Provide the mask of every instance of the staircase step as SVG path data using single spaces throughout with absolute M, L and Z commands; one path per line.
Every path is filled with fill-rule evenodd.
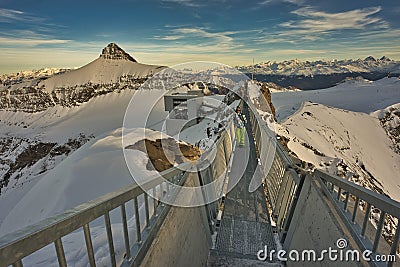
M 286 266 L 278 262 L 267 262 L 261 261 L 256 259 L 256 257 L 252 258 L 244 257 L 238 254 L 230 253 L 222 253 L 218 251 L 214 250 L 210 250 L 209 259 L 208 257 L 207 266 L 210 267 L 263 267 L 270 266 L 275 267 Z

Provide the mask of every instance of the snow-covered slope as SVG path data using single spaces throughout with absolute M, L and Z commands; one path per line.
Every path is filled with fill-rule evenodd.
M 114 43 L 110 43 L 103 51 L 99 58 L 88 64 L 78 69 L 59 75 L 54 76 L 46 80 L 39 83 L 39 87 L 44 86 L 47 92 L 52 92 L 54 89 L 59 88 L 72 87 L 89 83 L 96 84 L 110 84 L 118 82 L 122 79 L 127 78 L 133 79 L 146 78 L 151 76 L 165 67 L 159 66 L 142 64 L 137 62 Z
M 282 140 L 288 147 L 303 163 L 303 167 L 320 168 L 351 180 L 380 193 L 387 194 L 396 200 L 400 200 L 400 184 L 398 177 L 400 170 L 400 155 L 398 151 L 399 122 L 400 82 L 399 78 L 385 78 L 374 82 L 362 79 L 349 80 L 334 87 L 320 90 L 306 91 L 282 92 L 272 93 L 272 101 L 276 110 L 276 116 L 280 124 L 277 128 Z
M 366 80 L 350 80 L 331 88 L 307 91 L 283 92 L 272 93 L 272 101 L 275 107 L 278 121 L 283 121 L 299 109 L 303 101 L 310 101 L 347 110 L 369 113 L 378 110 L 383 109 L 393 104 L 400 102 L 400 80 L 397 78 L 385 78 L 374 82 Z
M 122 147 L 122 133 L 120 128 L 113 131 L 105 133 L 84 145 L 39 179 L 33 187 L 20 198 L 4 220 L 0 228 L 0 235 L 11 232 L 18 229 L 31 224 L 58 213 L 74 207 L 80 204 L 121 188 L 134 182 L 127 168 L 124 157 Z M 137 162 L 138 170 L 145 178 L 155 172 L 146 170 L 148 158 L 146 154 L 138 150 L 129 150 L 130 160 Z M 143 129 L 136 129 L 137 134 L 129 139 L 134 143 L 140 140 L 143 135 Z M 161 137 L 161 133 L 149 130 L 146 133 L 146 138 L 156 139 Z
M 18 136 L 34 136 L 38 135 L 47 140 L 52 141 L 60 142 L 66 138 L 82 133 L 88 136 L 93 135 L 97 136 L 102 133 L 122 127 L 123 119 L 126 109 L 133 95 L 138 99 L 137 109 L 146 112 L 150 107 L 145 103 L 148 101 L 156 101 L 164 92 L 160 90 L 151 90 L 147 91 L 141 90 L 124 90 L 120 92 L 113 92 L 93 98 L 79 106 L 67 107 L 59 106 L 51 107 L 46 110 L 41 112 L 33 113 L 6 111 L 0 111 L 0 134 Z M 163 116 L 165 112 L 162 108 L 157 106 L 149 119 L 156 120 Z M 140 116 L 136 119 L 137 124 L 132 126 L 141 127 L 145 124 L 145 118 Z
M 119 91 L 126 89 L 138 89 L 143 82 L 157 72 L 165 68 L 161 66 L 149 65 L 139 63 L 131 56 L 115 44 L 112 43 L 104 48 L 99 58 L 84 66 L 78 69 L 72 70 L 61 70 L 45 69 L 38 71 L 17 73 L 16 75 L 7 75 L 0 77 L 0 109 L 14 111 L 39 112 L 58 105 L 70 107 L 78 105 L 98 96 L 112 92 Z
M 149 77 L 164 67 L 141 64 L 115 44 L 106 46 L 98 59 L 79 69 L 69 71 L 52 69 L 44 69 L 37 71 L 19 73 L 14 75 L 3 76 L 0 88 L 0 224 L 12 212 L 2 233 L 12 230 L 90 200 L 100 195 L 114 190 L 132 180 L 129 174 L 123 173 L 125 169 L 120 166 L 114 171 L 115 164 L 123 165 L 124 161 L 122 157 L 120 132 L 127 107 L 131 98 L 135 94 L 137 113 L 131 115 L 133 123 L 129 124 L 130 128 L 144 127 L 145 123 L 158 122 L 166 116 L 162 106 L 149 107 L 148 101 L 155 102 L 164 93 L 159 90 L 135 90 Z M 100 185 L 87 188 L 88 192 L 82 193 L 85 181 L 82 177 L 86 176 L 99 181 L 91 183 Z M 105 186 L 106 176 L 112 177 L 112 172 L 122 180 L 113 180 Z M 35 207 L 42 207 L 34 213 L 24 216 L 25 210 L 35 210 Z M 153 108 L 151 115 L 147 120 L 140 114 L 150 114 L 149 108 Z M 111 145 L 106 144 L 112 136 L 116 141 Z M 74 190 L 82 192 L 79 198 L 73 194 Z M 47 204 L 40 198 L 47 194 Z M 84 168 L 81 162 L 86 162 L 88 167 Z M 113 163 L 103 164 L 108 159 Z M 99 174 L 99 169 L 103 175 L 103 180 Z M 18 219 L 19 223 L 9 223 Z
M 33 165 L 24 165 L 22 169 L 16 168 L 6 189 L 0 195 L 0 236 L 21 228 L 118 189 L 134 182 L 127 168 L 122 148 L 122 125 L 126 109 L 133 95 L 135 95 L 135 113 L 131 115 L 129 127 L 133 128 L 128 137 L 129 142 L 133 144 L 144 137 L 142 126 L 146 123 L 153 124 L 166 116 L 163 106 L 152 106 L 147 103 L 154 103 L 165 92 L 160 90 L 125 90 L 96 97 L 78 106 L 70 107 L 55 106 L 44 111 L 35 113 L 0 111 L 0 136 L 10 141 L 0 149 L 0 164 L 4 155 L 11 151 L 14 156 L 10 158 L 5 157 L 5 167 L 14 166 L 16 158 L 35 142 L 40 142 L 41 146 L 47 147 L 51 144 L 56 147 L 66 142 L 75 144 L 81 135 L 89 137 L 67 154 L 62 150 L 56 150 L 51 146 L 49 151 L 45 150 L 43 158 L 36 159 L 37 153 L 36 147 L 29 150 L 29 158 Z M 87 258 L 81 243 L 82 231 L 78 231 L 66 237 L 65 252 L 70 264 L 77 266 L 87 266 Z M 107 257 L 107 240 L 103 224 L 97 220 L 91 223 L 96 262 L 105 267 L 110 261 Z M 58 260 L 51 256 L 53 247 L 49 246 L 23 260 L 26 266 L 55 266 Z M 148 155 L 138 150 L 130 149 L 125 156 L 136 164 L 135 174 L 143 178 L 151 175 L 155 172 L 147 169 Z M 117 238 L 122 232 L 122 226 L 120 222 L 120 212 L 111 212 L 113 233 Z M 130 211 L 127 215 L 130 234 L 135 239 L 135 217 Z M 118 260 L 123 259 L 124 243 L 116 241 L 115 248 Z M 146 130 L 146 139 L 153 140 L 162 136 L 158 131 Z M 145 223 L 145 208 L 139 203 L 143 228 Z M 53 151 L 62 153 L 54 159 L 51 155 Z M 152 112 L 148 119 L 142 114 L 149 114 L 150 108 Z M 21 162 L 27 161 L 25 156 Z
M 379 120 L 368 114 L 343 110 L 314 103 L 306 102 L 298 112 L 286 120 L 278 129 L 278 134 L 288 139 L 288 148 L 296 154 L 301 160 L 311 163 L 317 168 L 326 170 L 334 174 L 342 176 L 375 191 L 386 194 L 400 202 L 400 181 L 398 177 L 400 170 L 400 156 L 392 148 L 392 142 L 382 127 Z
M 340 73 L 368 73 L 372 72 L 385 73 L 400 73 L 400 61 L 395 61 L 385 57 L 378 59 L 372 57 L 368 57 L 364 59 L 351 60 L 320 60 L 312 62 L 308 61 L 304 62 L 296 59 L 288 61 L 279 62 L 271 61 L 264 62 L 253 65 L 243 66 L 237 66 L 238 70 L 248 73 L 275 75 L 284 75 L 288 76 L 291 75 L 302 76 L 325 75 Z
M 154 102 L 164 93 L 159 90 L 132 90 L 128 87 L 124 89 L 119 85 L 126 84 L 135 88 L 140 85 L 139 80 L 135 79 L 126 81 L 118 85 L 102 85 L 106 93 L 90 94 L 83 103 L 63 105 L 54 102 L 43 110 L 38 112 L 33 109 L 28 112 L 20 111 L 13 109 L 0 110 L 0 174 L 1 178 L 0 183 L 0 224 L 11 210 L 16 214 L 14 219 L 19 218 L 15 226 L 23 226 L 30 222 L 35 221 L 83 202 L 87 201 L 101 194 L 112 191 L 122 185 L 117 179 L 108 186 L 102 186 L 96 170 L 101 169 L 103 174 L 111 175 L 112 166 L 125 163 L 123 159 L 114 154 L 121 149 L 121 143 L 120 136 L 117 142 L 120 147 L 111 149 L 107 146 L 86 150 L 87 146 L 80 147 L 91 139 L 92 143 L 113 133 L 122 127 L 126 109 L 133 95 L 138 102 L 135 107 L 138 113 L 132 115 L 134 124 L 128 125 L 132 128 L 145 126 L 146 118 L 140 114 L 150 114 L 149 109 L 153 108 L 147 122 L 158 122 L 165 117 L 165 112 L 162 106 L 150 107 L 147 101 Z M 125 70 L 124 66 L 138 67 L 143 73 L 129 67 L 127 72 L 135 70 L 138 76 L 148 75 L 146 65 L 142 65 L 136 62 L 127 54 L 111 45 L 104 49 L 102 56 L 91 65 L 101 62 L 114 63 L 114 67 L 105 65 L 103 71 L 114 77 L 118 77 L 120 70 Z M 61 192 L 80 188 L 85 181 L 80 178 L 83 174 L 78 171 L 79 162 L 85 159 L 87 164 L 91 159 L 92 168 L 85 169 L 85 175 L 99 179 L 98 188 L 92 186 L 82 197 L 69 197 Z M 45 206 L 36 216 L 22 216 L 25 208 L 41 207 L 40 188 L 53 189 L 54 194 L 48 194 L 47 201 L 57 203 L 57 208 Z M 14 89 L 8 91 L 10 99 L 14 97 L 13 93 L 18 92 L 21 99 L 29 99 L 31 94 L 17 88 L 25 83 L 13 83 Z M 72 83 L 76 82 L 69 74 L 74 73 L 83 74 L 79 70 L 53 76 Z M 7 219 L 8 223 L 3 234 L 12 229 L 12 219 Z M 90 92 L 94 87 L 83 85 L 78 90 Z M 120 172 L 121 179 L 132 181 L 129 174 Z M 55 176 L 61 179 L 57 185 L 63 184 L 61 191 L 57 191 Z M 114 163 L 105 165 L 101 159 L 115 159 Z M 98 69 L 89 69 L 94 77 Z M 43 93 L 54 98 L 54 90 L 51 94 Z M 98 162 L 99 166 L 93 166 L 94 162 Z M 68 89 L 61 93 L 65 96 Z M 74 161 L 75 156 L 80 159 Z M 76 92 L 76 87 L 71 92 Z M 158 67 L 152 66 L 153 70 Z
M 57 105 L 40 112 L 30 113 L 19 111 L 0 111 L 0 139 L 5 145 L 0 148 L 0 171 L 7 172 L 14 166 L 10 181 L 0 195 L 0 236 L 16 230 L 130 184 L 134 182 L 127 168 L 122 148 L 122 128 L 124 115 L 131 98 L 135 94 L 135 113 L 131 115 L 130 128 L 136 128 L 130 134 L 129 142 L 134 143 L 144 137 L 142 128 L 146 122 L 153 124 L 166 116 L 163 106 L 148 105 L 149 102 L 154 103 L 165 92 L 160 90 L 132 90 L 126 89 L 95 97 L 77 106 L 68 107 Z M 70 264 L 77 266 L 87 266 L 87 257 L 81 242 L 82 232 L 77 232 L 66 237 L 65 252 Z M 109 262 L 107 251 L 107 237 L 101 222 L 95 221 L 91 228 L 96 255 L 96 263 L 106 267 Z M 26 266 L 57 266 L 57 259 L 51 256 L 53 247 L 49 246 L 23 260 Z M 127 154 L 137 167 L 135 173 L 146 178 L 155 172 L 147 170 L 148 156 L 139 150 L 128 150 Z M 119 212 L 111 213 L 113 233 L 116 237 L 121 235 L 122 228 Z M 131 211 L 127 216 L 130 235 L 134 238 L 136 233 L 134 216 Z M 118 260 L 123 258 L 123 242 L 116 241 L 115 248 Z M 147 130 L 146 138 L 152 140 L 160 137 L 160 132 Z M 141 219 L 145 218 L 144 207 L 140 206 Z M 44 153 L 39 158 L 37 147 Z M 149 114 L 149 109 L 153 111 L 147 119 L 143 114 Z M 33 143 L 41 145 L 28 149 Z M 84 136 L 83 142 L 77 142 Z

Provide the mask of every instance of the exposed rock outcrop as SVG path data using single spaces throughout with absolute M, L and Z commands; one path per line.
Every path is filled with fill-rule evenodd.
M 176 163 L 180 164 L 185 162 L 198 160 L 201 155 L 201 153 L 198 148 L 190 144 L 178 143 L 175 139 L 169 138 L 167 139 L 157 139 L 154 141 L 146 139 L 139 141 L 132 145 L 127 146 L 126 149 L 132 149 L 141 151 L 145 153 L 149 156 L 149 161 L 147 165 L 147 169 L 152 170 L 156 170 L 161 172 L 170 168 Z
M 134 62 L 137 62 L 134 58 L 127 53 L 115 43 L 110 43 L 103 49 L 101 55 L 99 56 L 106 59 L 119 60 L 126 60 Z
M 261 91 L 270 107 L 272 114 L 275 120 L 276 120 L 276 115 L 275 108 L 272 102 L 271 97 L 271 93 L 270 91 L 265 84 L 262 84 L 261 87 Z

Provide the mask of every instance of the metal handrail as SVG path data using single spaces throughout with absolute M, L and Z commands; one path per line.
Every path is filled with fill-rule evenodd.
M 342 218 L 354 239 L 361 248 L 370 250 L 374 253 L 378 254 L 378 247 L 385 221 L 386 215 L 391 215 L 398 220 L 395 233 L 390 249 L 390 255 L 396 255 L 400 237 L 400 202 L 394 200 L 390 198 L 339 177 L 332 175 L 320 170 L 314 170 L 314 177 L 322 182 L 321 185 L 323 190 L 330 198 L 339 214 Z M 372 207 L 374 207 L 380 211 L 380 217 L 373 240 L 370 240 L 366 235 L 366 229 L 369 222 L 369 218 Z M 359 209 L 360 201 L 364 201 L 366 204 L 366 209 L 362 224 L 360 226 L 356 221 L 357 212 Z M 354 198 L 355 196 L 354 206 L 351 212 L 348 211 L 348 206 L 351 194 Z M 387 266 L 392 266 L 394 262 L 389 262 Z M 371 262 L 372 266 L 378 263 Z
M 313 175 L 324 181 L 324 190 L 333 196 L 331 199 L 336 201 L 336 208 L 342 211 L 342 215 L 347 219 L 347 226 L 352 229 L 352 234 L 356 242 L 364 249 L 371 249 L 373 253 L 377 253 L 378 245 L 385 221 L 385 216 L 390 215 L 396 218 L 400 223 L 400 203 L 387 197 L 345 180 L 320 171 L 316 170 Z M 277 226 L 277 229 L 280 234 L 282 243 L 285 240 L 286 233 L 289 228 L 294 210 L 302 188 L 302 182 L 304 179 L 304 175 L 299 176 L 292 168 L 294 167 L 293 162 L 281 144 L 274 139 L 270 138 L 269 142 L 276 142 L 276 148 L 274 160 L 269 172 L 266 176 L 266 188 L 268 199 L 272 209 L 272 214 Z M 265 149 L 266 144 L 260 144 L 262 136 L 261 132 L 269 133 L 267 127 L 262 121 L 258 113 L 251 113 L 250 119 L 253 125 L 253 133 L 259 150 Z M 366 241 L 365 234 L 370 212 L 372 206 L 381 211 L 381 217 L 378 224 L 374 240 L 370 241 Z M 355 226 L 355 216 L 358 208 L 358 204 L 362 200 L 367 203 L 367 210 L 361 227 Z M 390 251 L 392 255 L 396 255 L 400 234 L 400 228 L 398 223 Z M 342 210 L 346 211 L 350 195 L 356 196 L 356 204 L 352 215 L 345 214 Z M 343 205 L 340 206 L 341 194 L 346 191 L 346 196 Z M 262 164 L 262 152 L 258 153 Z M 329 190 L 327 183 L 332 184 Z M 338 187 L 335 194 L 334 186 Z
M 314 174 L 322 179 L 339 187 L 343 190 L 352 194 L 369 203 L 379 209 L 398 218 L 400 218 L 400 202 L 394 200 L 386 196 L 377 193 L 373 191 L 349 181 L 344 179 L 327 173 L 321 170 L 315 170 Z
M 215 226 L 217 223 L 217 215 L 221 206 L 223 200 L 222 196 L 226 194 L 227 188 L 228 171 L 232 162 L 232 157 L 234 149 L 233 144 L 234 146 L 235 134 L 234 127 L 232 121 L 227 123 L 223 136 L 222 134 L 215 143 L 215 154 L 214 162 L 210 163 L 208 159 L 201 161 L 205 164 L 209 166 L 203 170 L 197 172 L 200 183 L 200 185 L 204 185 L 214 181 L 216 174 L 218 176 L 216 166 L 218 163 L 222 164 L 224 169 L 222 174 L 224 178 L 221 188 L 215 188 L 215 192 L 211 192 L 217 200 L 213 203 L 206 204 L 205 207 L 211 235 L 215 232 Z M 210 193 L 203 190 L 203 195 L 206 195 Z M 204 196 L 206 200 L 208 198 Z M 204 156 L 207 158 L 207 155 Z
M 300 193 L 302 185 L 302 180 L 296 172 L 292 169 L 293 163 L 290 157 L 275 137 L 270 135 L 270 131 L 266 124 L 258 113 L 256 108 L 250 102 L 249 105 L 254 112 L 250 112 L 250 120 L 253 125 L 252 129 L 258 150 L 258 156 L 260 159 L 262 165 L 269 155 L 265 155 L 264 149 L 272 144 L 265 144 L 262 139 L 263 135 L 268 137 L 268 142 L 274 142 L 272 145 L 275 145 L 275 151 L 272 165 L 265 176 L 265 184 L 268 200 L 272 210 L 272 219 L 274 219 L 276 226 L 281 238 L 281 242 L 283 242 L 290 224 L 294 210 L 296 206 L 298 197 Z
M 314 176 L 320 178 L 324 183 L 323 190 L 329 193 L 336 202 L 336 209 L 346 210 L 349 200 L 349 196 L 352 195 L 356 197 L 356 205 L 351 216 L 342 212 L 343 216 L 348 219 L 348 227 L 352 229 L 352 234 L 356 242 L 364 249 L 371 249 L 373 253 L 377 253 L 379 241 L 385 221 L 385 216 L 390 215 L 396 218 L 400 223 L 400 203 L 387 197 L 345 180 L 320 171 L 316 169 Z M 290 157 L 281 144 L 275 139 L 269 138 L 269 142 L 276 142 L 276 149 L 273 163 L 266 177 L 266 190 L 270 206 L 271 204 L 273 218 L 277 225 L 277 229 L 281 236 L 282 243 L 285 238 L 285 233 L 289 228 L 294 210 L 296 207 L 298 198 L 302 189 L 302 182 L 307 171 L 299 176 L 293 169 L 294 165 Z M 250 116 L 253 132 L 258 149 L 261 150 L 269 146 L 262 143 L 262 131 L 268 134 L 269 132 L 265 123 L 260 123 L 262 120 L 257 112 L 252 112 Z M 381 211 L 381 217 L 378 224 L 374 240 L 370 241 L 366 241 L 365 234 L 370 212 L 372 206 Z M 359 201 L 365 201 L 367 205 L 367 211 L 361 227 L 355 226 L 355 214 L 358 208 Z M 391 248 L 391 254 L 395 256 L 400 238 L 400 228 L 398 223 Z M 340 206 L 341 194 L 346 191 L 346 196 L 343 205 Z M 259 151 L 258 154 L 261 161 L 266 157 Z M 335 185 L 338 188 L 336 193 L 334 189 Z M 331 189 L 326 185 L 331 183 Z M 256 110 L 253 105 L 252 109 Z
M 89 223 L 103 216 L 105 221 L 112 266 L 116 266 L 115 251 L 111 229 L 110 216 L 110 212 L 120 206 L 121 211 L 124 235 L 125 251 L 126 255 L 123 266 L 137 265 L 134 257 L 141 253 L 140 249 L 144 247 L 148 248 L 150 240 L 144 240 L 151 235 L 153 238 L 158 230 L 152 228 L 160 228 L 163 220 L 170 207 L 169 205 L 159 205 L 158 201 L 153 201 L 154 207 L 154 214 L 150 219 L 149 212 L 150 208 L 147 193 L 151 189 L 155 195 L 157 185 L 162 185 L 165 180 L 174 180 L 173 183 L 178 184 L 182 186 L 186 179 L 185 170 L 193 163 L 187 162 L 148 178 L 149 181 L 139 186 L 135 184 L 124 188 L 114 192 L 109 193 L 98 198 L 80 205 L 61 214 L 51 217 L 12 233 L 6 235 L 0 238 L 0 266 L 7 266 L 11 264 L 14 266 L 23 266 L 22 259 L 40 249 L 54 242 L 58 261 L 60 266 L 66 266 L 66 262 L 65 253 L 63 247 L 62 237 L 66 236 L 79 228 L 83 228 L 90 266 L 95 266 L 94 254 L 90 231 Z M 134 207 L 136 234 L 137 238 L 135 244 L 130 244 L 127 223 L 126 209 L 125 204 L 132 199 L 134 202 Z M 230 160 L 232 152 L 232 147 L 229 150 L 226 146 L 227 139 L 229 138 L 231 147 L 233 143 L 232 129 L 232 123 L 228 123 L 228 130 L 231 132 L 225 131 L 216 142 L 217 147 L 223 147 L 222 152 L 227 164 Z M 144 194 L 144 201 L 146 217 L 146 229 L 141 229 L 140 224 L 138 204 L 138 198 Z M 207 208 L 210 214 L 215 214 L 215 208 L 208 204 Z M 211 163 L 208 168 L 210 174 L 214 174 L 215 168 Z M 210 224 L 215 218 L 215 216 L 209 216 Z M 168 182 L 166 184 L 168 192 Z M 203 158 L 208 155 L 202 155 Z
M 71 209 L 59 215 L 54 216 L 22 229 L 4 236 L 0 238 L 0 266 L 7 266 L 11 264 L 14 266 L 22 266 L 21 259 L 54 242 L 56 248 L 57 256 L 60 266 L 66 266 L 66 262 L 61 238 L 82 227 L 84 231 L 91 266 L 94 266 L 93 249 L 91 243 L 89 223 L 103 216 L 105 217 L 107 231 L 112 265 L 115 266 L 115 254 L 112 242 L 112 237 L 109 213 L 112 210 L 121 207 L 124 226 L 126 225 L 126 218 L 125 203 L 131 200 L 135 200 L 136 229 L 140 229 L 137 233 L 137 242 L 140 243 L 141 239 L 140 225 L 137 198 L 143 194 L 145 195 L 146 221 L 148 227 L 150 222 L 148 215 L 149 206 L 146 191 L 154 188 L 159 185 L 165 180 L 161 177 L 168 179 L 177 178 L 183 180 L 184 176 L 184 172 L 178 168 L 174 168 L 161 173 L 162 177 L 159 175 L 149 178 L 149 181 L 140 186 L 136 185 L 132 185 L 122 189 L 105 195 Z M 130 256 L 130 248 L 129 239 L 126 227 L 124 227 L 124 235 L 127 255 Z M 157 214 L 158 204 L 154 201 L 154 217 Z

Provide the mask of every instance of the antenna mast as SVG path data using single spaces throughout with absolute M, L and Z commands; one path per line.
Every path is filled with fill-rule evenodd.
M 253 57 L 253 61 L 252 72 L 252 82 L 254 79 L 254 59 Z

